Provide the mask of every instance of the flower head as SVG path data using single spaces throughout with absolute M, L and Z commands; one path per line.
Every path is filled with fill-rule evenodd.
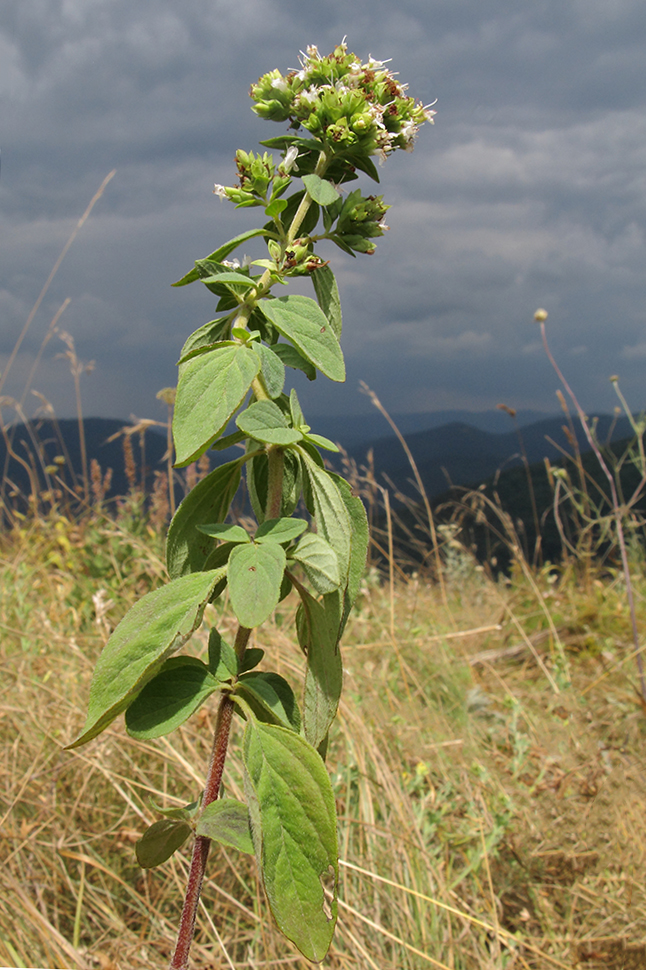
M 387 67 L 388 61 L 379 60 L 370 55 L 366 63 L 348 50 L 344 39 L 329 56 L 322 57 L 315 45 L 308 46 L 300 59 L 300 70 L 289 72 L 285 77 L 275 70 L 263 76 L 251 89 L 255 112 L 262 117 L 278 121 L 290 121 L 292 128 L 305 128 L 335 156 L 377 155 L 382 161 L 398 147 L 411 152 L 421 125 L 425 122 L 433 123 L 434 110 L 406 94 L 407 85 L 401 83 Z

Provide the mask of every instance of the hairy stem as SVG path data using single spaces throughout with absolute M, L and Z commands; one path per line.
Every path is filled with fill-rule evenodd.
M 198 835 L 195 840 L 183 909 L 180 922 L 176 947 L 170 966 L 170 970 L 187 970 L 190 949 L 194 934 L 196 917 L 205 869 L 210 847 L 210 838 Z M 234 705 L 229 695 L 222 695 L 218 711 L 210 763 L 208 769 L 202 801 L 202 810 L 219 796 L 226 756 Z M 239 625 L 234 646 L 238 658 L 242 659 L 251 633 L 250 629 Z

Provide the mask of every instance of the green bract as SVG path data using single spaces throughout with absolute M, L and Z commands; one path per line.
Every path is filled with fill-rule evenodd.
M 334 798 L 323 759 L 342 691 L 341 639 L 361 582 L 369 540 L 365 509 L 346 481 L 326 467 L 320 450 L 338 451 L 336 444 L 311 430 L 295 390 L 285 391 L 287 368 L 294 379 L 345 381 L 340 298 L 333 270 L 315 250 L 319 240 L 331 240 L 347 254 L 371 253 L 386 228 L 384 198 L 345 187 L 362 173 L 379 182 L 373 156 L 382 161 L 398 147 L 411 151 L 420 126 L 435 113 L 411 97 L 382 61 L 360 59 L 341 44 L 326 58 L 309 46 L 298 71 L 266 73 L 250 90 L 257 116 L 291 125 L 286 133 L 262 143 L 267 152 L 236 151 L 237 185 L 215 185 L 215 195 L 240 207 L 259 207 L 266 222 L 229 240 L 193 266 L 174 286 L 201 281 L 216 301 L 214 317 L 183 338 L 172 426 L 176 468 L 192 464 L 209 450 L 240 449 L 233 459 L 206 474 L 181 502 L 171 521 L 166 542 L 167 583 L 140 599 L 112 633 L 95 668 L 85 726 L 70 748 L 92 740 L 124 712 L 128 733 L 149 743 L 182 727 L 202 705 L 218 700 L 213 755 L 203 790 L 184 808 L 156 808 L 163 817 L 150 825 L 137 844 L 137 860 L 143 868 L 162 864 L 194 834 L 195 841 L 186 902 L 171 970 L 186 968 L 209 839 L 235 851 L 255 854 L 272 913 L 279 927 L 307 958 L 320 963 L 331 944 L 337 915 L 338 858 Z M 278 622 L 295 615 L 296 636 L 305 656 L 304 684 L 299 692 L 278 672 L 258 667 L 273 662 L 270 652 L 248 644 L 251 636 L 289 596 L 291 600 Z M 232 716 L 244 719 L 243 759 L 246 803 L 228 797 L 223 774 Z M 212 604 L 220 598 L 238 622 L 235 638 L 228 644 L 213 625 Z M 283 286 L 294 276 L 312 278 L 312 296 L 285 293 Z M 231 254 L 246 245 L 264 250 L 240 261 Z M 206 615 L 209 624 L 208 647 L 195 634 Z M 245 516 L 233 522 L 232 506 Z

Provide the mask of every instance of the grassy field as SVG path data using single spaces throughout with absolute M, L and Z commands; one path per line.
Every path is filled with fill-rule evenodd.
M 454 541 L 446 558 L 446 596 L 420 576 L 392 585 L 368 571 L 364 592 L 344 640 L 345 692 L 328 759 L 340 818 L 342 877 L 339 927 L 325 967 L 383 970 L 582 967 L 646 968 L 646 719 L 636 691 L 623 579 L 609 570 L 515 570 L 510 580 L 492 581 Z M 55 513 L 23 520 L 0 538 L 1 598 L 0 607 L 0 732 L 4 756 L 0 765 L 0 963 L 5 966 L 117 970 L 164 967 L 171 952 L 187 874 L 187 850 L 157 870 L 143 871 L 135 863 L 134 842 L 156 817 L 154 803 L 167 807 L 191 801 L 200 790 L 210 746 L 214 707 L 208 705 L 171 739 L 140 743 L 127 737 L 121 719 L 98 739 L 73 753 L 62 750 L 81 727 L 94 662 L 111 630 L 135 598 L 163 581 L 162 542 L 156 530 L 126 508 L 115 520 L 94 514 L 73 523 Z M 251 860 L 213 846 L 193 956 L 195 970 L 308 966 L 273 928 Z M 290 636 L 292 597 L 256 637 L 282 675 L 299 680 L 302 657 Z M 226 777 L 228 791 L 239 795 L 241 779 L 235 731 Z M 638 562 L 634 574 L 640 628 L 645 618 L 646 575 Z M 233 627 L 224 605 L 209 617 L 225 632 Z M 190 649 L 201 654 L 205 642 L 197 636 Z

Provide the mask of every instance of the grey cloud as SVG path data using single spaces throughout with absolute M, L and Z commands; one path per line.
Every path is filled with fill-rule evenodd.
M 213 182 L 233 181 L 233 154 L 283 130 L 262 122 L 249 111 L 248 85 L 266 69 L 297 67 L 298 50 L 313 42 L 326 52 L 345 35 L 356 53 L 393 58 L 393 67 L 425 103 L 439 97 L 436 127 L 422 132 L 415 153 L 393 157 L 381 171 L 382 185 L 369 187 L 394 204 L 387 220 L 391 226 L 373 258 L 354 260 L 330 248 L 342 293 L 349 378 L 343 389 L 320 379 L 302 391 L 312 411 L 366 410 L 356 384 L 364 378 L 393 410 L 494 407 L 501 397 L 517 407 L 553 408 L 554 378 L 540 352 L 527 353 L 536 342 L 530 316 L 539 304 L 548 307 L 550 339 L 592 407 L 615 405 L 606 378 L 614 370 L 640 405 L 646 332 L 644 254 L 646 131 L 644 121 L 643 8 L 636 0 L 552 0 L 522 7 L 510 1 L 403 0 L 399 3 L 335 0 L 298 6 L 277 0 L 204 0 L 88 3 L 84 0 L 6 0 L 0 11 L 0 93 L 4 102 L 0 196 L 0 370 L 62 246 L 101 180 L 113 166 L 118 171 L 66 258 L 31 329 L 10 383 L 18 391 L 54 314 L 66 296 L 72 299 L 61 325 L 74 334 L 80 357 L 97 361 L 96 371 L 83 380 L 87 413 L 154 415 L 156 389 L 175 380 L 176 353 L 188 333 L 213 315 L 214 299 L 202 288 L 170 289 L 170 283 L 221 242 L 257 222 L 255 210 L 236 211 L 212 196 Z M 50 341 L 37 378 L 61 415 L 74 411 L 69 381 Z

